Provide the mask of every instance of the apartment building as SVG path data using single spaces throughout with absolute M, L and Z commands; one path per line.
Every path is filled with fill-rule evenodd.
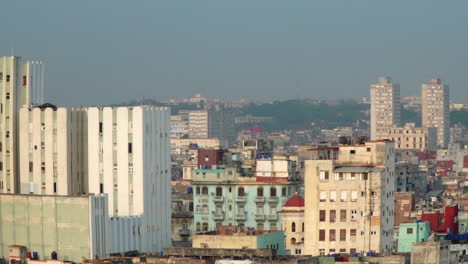
M 19 193 L 19 177 L 18 172 L 19 168 L 18 159 L 18 150 L 19 138 L 18 121 L 19 109 L 23 107 L 28 107 L 32 104 L 42 104 L 43 99 L 44 69 L 42 62 L 22 62 L 20 57 L 13 56 L 9 57 L 0 57 L 0 154 L 0 193 Z
M 311 149 L 311 160 L 305 160 L 305 204 L 304 219 L 305 223 L 304 246 L 304 255 L 323 255 L 337 253 L 360 253 L 372 251 L 378 253 L 393 252 L 394 199 L 395 191 L 395 150 L 393 142 L 386 140 L 369 141 L 359 145 L 341 145 L 337 147 L 328 147 Z
M 402 127 L 394 126 L 388 129 L 388 139 L 395 141 L 395 148 L 402 150 L 418 150 L 422 151 L 431 150 L 437 150 L 437 129 L 433 127 L 416 127 L 414 123 L 407 123 Z
M 235 137 L 233 128 L 234 124 L 234 119 L 233 115 L 225 110 L 220 109 L 216 110 L 192 110 L 188 112 L 188 130 L 189 138 L 195 139 L 198 138 L 218 138 L 223 146 L 227 146 Z
M 180 114 L 178 115 L 171 115 L 170 120 L 171 118 L 171 138 L 177 139 L 187 137 L 189 134 L 189 130 L 188 115 Z
M 432 78 L 428 84 L 422 84 L 422 127 L 433 127 L 437 128 L 437 145 L 440 147 L 446 147 L 449 141 L 450 117 L 450 102 L 449 89 L 448 85 L 444 85 L 439 78 Z
M 194 191 L 194 224 L 196 233 L 216 230 L 218 226 L 229 225 L 239 226 L 242 229 L 253 228 L 257 230 L 281 230 L 281 220 L 278 213 L 287 200 L 299 190 L 299 182 L 292 171 L 284 176 L 256 177 L 254 172 L 247 166 L 242 165 L 240 162 L 240 153 L 230 153 L 230 154 L 239 156 L 239 159 L 233 158 L 234 162 L 222 165 L 217 165 L 215 169 L 198 169 L 194 171 L 193 179 L 192 183 Z
M 379 82 L 370 85 L 371 113 L 370 122 L 371 140 L 388 139 L 388 130 L 394 126 L 400 126 L 400 113 L 401 109 L 400 96 L 400 89 L 399 84 L 392 83 L 390 77 L 384 76 L 379 78 Z
M 38 107 L 28 108 L 21 108 L 19 115 L 20 136 L 19 141 L 19 168 L 20 194 L 72 195 L 79 195 L 87 192 L 86 184 L 88 180 L 87 161 L 87 120 L 86 110 L 82 108 L 59 108 L 46 104 Z

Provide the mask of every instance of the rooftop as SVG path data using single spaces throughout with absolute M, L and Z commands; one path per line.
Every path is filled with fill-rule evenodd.
M 302 197 L 298 195 L 294 195 L 285 203 L 284 207 L 304 207 L 304 205 L 305 203 L 303 198 Z

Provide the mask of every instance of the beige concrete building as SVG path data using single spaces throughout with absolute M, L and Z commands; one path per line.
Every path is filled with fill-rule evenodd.
M 395 149 L 414 150 L 419 150 L 423 151 L 428 150 L 437 150 L 437 129 L 432 127 L 416 127 L 414 123 L 406 123 L 403 127 L 399 127 L 395 126 L 388 130 L 388 138 L 395 141 Z
M 188 127 L 189 137 L 192 138 L 209 138 L 210 122 L 210 111 L 208 110 L 192 110 L 194 111 L 189 111 L 188 116 Z
M 298 195 L 294 195 L 284 204 L 281 211 L 279 211 L 281 218 L 283 230 L 285 234 L 285 242 L 286 250 L 288 250 L 291 255 L 301 255 L 304 250 L 304 199 Z
M 400 89 L 399 84 L 392 83 L 390 77 L 382 76 L 384 77 L 379 77 L 379 82 L 371 85 L 370 86 L 371 112 L 370 125 L 371 140 L 388 139 L 388 130 L 394 126 L 400 126 L 400 113 L 401 109 L 400 96 Z
M 394 195 L 395 189 L 395 153 L 394 142 L 383 140 L 379 141 L 370 141 L 360 145 L 342 145 L 337 148 L 319 148 L 311 150 L 311 160 L 305 160 L 305 213 L 304 255 L 323 255 L 331 253 L 360 253 L 372 251 L 380 253 L 393 251 Z
M 235 137 L 234 132 L 234 118 L 232 114 L 225 110 L 219 109 L 215 110 L 192 110 L 188 112 L 188 130 L 189 138 L 195 139 L 200 138 L 218 138 L 223 146 L 227 146 Z
M 426 84 L 422 84 L 422 127 L 433 127 L 437 128 L 437 143 L 439 147 L 446 147 L 449 141 L 450 116 L 449 89 L 447 85 L 442 84 L 439 78 L 430 79 L 430 82 Z
M 51 106 L 36 107 L 31 109 L 21 108 L 19 121 L 20 125 L 19 150 L 20 193 L 24 194 L 71 195 L 77 195 L 88 191 L 85 187 L 87 180 L 87 158 L 86 113 L 85 109 L 61 108 Z
M 43 98 L 43 84 L 44 68 L 42 62 L 22 62 L 20 57 L 13 56 L 9 57 L 0 57 L 0 153 L 0 193 L 19 193 L 19 180 L 18 169 L 19 171 L 18 156 L 19 136 L 18 123 L 19 109 L 23 107 L 28 107 L 32 104 L 42 104 Z

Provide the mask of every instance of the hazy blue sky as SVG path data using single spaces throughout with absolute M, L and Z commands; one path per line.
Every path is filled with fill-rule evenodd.
M 372 1 L 256 0 L 207 1 L 201 0 L 180 1 L 56 0 L 15 0 L 2 2 L 0 18 L 0 55 L 11 55 L 10 43 L 14 41 L 14 53 L 26 59 L 39 59 L 47 62 L 47 101 L 61 105 L 78 105 L 107 104 L 145 97 L 159 99 L 187 97 L 199 92 L 215 97 L 237 99 L 241 98 L 265 100 L 299 98 L 307 97 L 329 99 L 362 97 L 368 94 L 368 85 L 383 74 L 390 75 L 394 81 L 400 83 L 403 95 L 420 94 L 420 84 L 435 75 L 450 85 L 453 100 L 468 104 L 468 0 L 448 1 L 411 0 Z

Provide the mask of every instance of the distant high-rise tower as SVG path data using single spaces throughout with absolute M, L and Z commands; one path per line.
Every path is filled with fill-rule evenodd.
M 43 98 L 44 71 L 42 62 L 30 62 L 22 63 L 20 57 L 12 56 L 10 57 L 0 57 L 0 154 L 0 193 L 15 193 L 19 191 L 18 181 L 19 177 L 18 172 L 18 123 L 19 109 L 23 107 L 28 107 L 32 104 L 42 104 Z
M 450 118 L 449 97 L 449 87 L 442 84 L 440 78 L 432 78 L 428 84 L 422 84 L 422 127 L 437 127 L 437 143 L 439 147 L 445 147 L 449 141 Z
M 371 113 L 370 122 L 371 136 L 371 140 L 384 139 L 388 137 L 388 129 L 395 125 L 396 126 L 400 126 L 400 113 L 401 109 L 400 98 L 400 89 L 399 84 L 392 83 L 390 77 L 384 76 L 379 78 L 379 83 L 371 84 L 370 87 Z

